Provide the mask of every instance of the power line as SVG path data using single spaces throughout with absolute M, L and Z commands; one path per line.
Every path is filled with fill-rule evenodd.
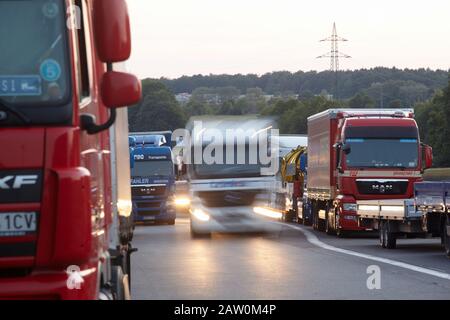
M 331 36 L 319 41 L 322 42 L 331 42 L 331 51 L 323 55 L 317 57 L 318 59 L 325 58 L 330 58 L 330 71 L 335 73 L 335 94 L 337 100 L 338 98 L 338 74 L 340 66 L 340 58 L 352 58 L 348 55 L 339 51 L 339 42 L 347 42 L 348 40 L 344 38 L 338 36 L 337 32 L 336 23 L 333 23 L 333 28 Z

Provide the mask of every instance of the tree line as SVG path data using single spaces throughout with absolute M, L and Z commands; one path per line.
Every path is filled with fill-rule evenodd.
M 411 103 L 418 99 L 430 98 L 436 89 L 440 89 L 446 85 L 448 72 L 442 70 L 418 69 L 414 70 L 410 69 L 384 68 L 380 67 L 371 69 L 364 69 L 352 71 L 339 71 L 338 76 L 338 98 L 348 99 L 360 92 L 364 91 L 375 100 L 382 100 L 384 95 L 387 104 L 392 100 L 399 98 L 403 95 L 414 94 L 409 96 L 411 100 L 406 102 Z M 233 87 L 244 93 L 251 88 L 261 88 L 266 94 L 275 95 L 297 94 L 302 95 L 318 95 L 324 90 L 335 95 L 335 75 L 329 71 L 320 72 L 314 71 L 305 72 L 301 71 L 293 73 L 285 71 L 268 73 L 260 76 L 253 74 L 244 75 L 240 74 L 234 75 L 204 75 L 184 76 L 177 79 L 159 79 L 174 93 L 192 93 L 195 89 L 203 87 Z M 388 88 L 396 88 L 391 90 Z

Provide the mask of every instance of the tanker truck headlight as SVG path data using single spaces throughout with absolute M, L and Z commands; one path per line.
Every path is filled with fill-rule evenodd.
M 180 197 L 176 197 L 174 202 L 177 207 L 185 207 L 189 206 L 191 202 L 190 198 L 181 196 Z
M 200 209 L 196 209 L 192 211 L 191 210 L 191 214 L 197 219 L 204 222 L 208 222 L 210 220 L 210 216 L 202 210 Z
M 357 204 L 355 203 L 344 203 L 343 206 L 343 210 L 345 211 L 349 211 L 356 212 L 357 210 Z

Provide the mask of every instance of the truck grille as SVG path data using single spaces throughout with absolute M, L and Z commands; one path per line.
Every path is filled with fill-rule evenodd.
M 132 187 L 132 195 L 133 197 L 146 196 L 161 196 L 165 194 L 166 192 L 167 187 L 165 186 L 148 186 L 144 187 Z
M 403 181 L 377 181 L 359 180 L 355 183 L 357 183 L 358 192 L 361 194 L 373 195 L 377 195 L 381 194 L 386 195 L 401 195 L 406 193 L 408 188 L 409 183 L 407 180 Z
M 248 216 L 244 214 L 234 213 L 230 213 L 228 214 L 220 215 L 213 218 L 217 221 L 221 223 L 227 223 L 240 222 L 240 221 L 248 219 Z
M 139 209 L 144 208 L 160 208 L 161 204 L 160 202 L 139 202 L 138 201 L 137 206 Z
M 142 210 L 137 213 L 141 216 L 156 216 L 160 214 L 160 210 Z
M 202 200 L 203 204 L 208 207 L 222 207 L 245 206 L 249 206 L 253 204 L 256 198 L 257 192 L 251 191 L 216 191 L 214 192 L 199 192 L 199 196 Z

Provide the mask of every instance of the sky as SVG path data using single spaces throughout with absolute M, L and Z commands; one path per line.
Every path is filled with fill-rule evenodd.
M 336 22 L 338 34 L 350 41 L 340 43 L 340 50 L 353 58 L 340 60 L 341 69 L 356 69 L 378 67 L 450 69 L 450 0 L 379 0 L 375 1 L 361 0 L 161 0 L 128 0 L 131 19 L 133 51 L 127 67 L 141 78 L 154 77 L 176 78 L 183 75 L 206 74 L 262 74 L 273 71 L 324 70 L 331 68 L 329 59 L 317 59 L 316 57 L 330 51 L 330 43 L 318 41 L 331 35 L 333 22 Z

